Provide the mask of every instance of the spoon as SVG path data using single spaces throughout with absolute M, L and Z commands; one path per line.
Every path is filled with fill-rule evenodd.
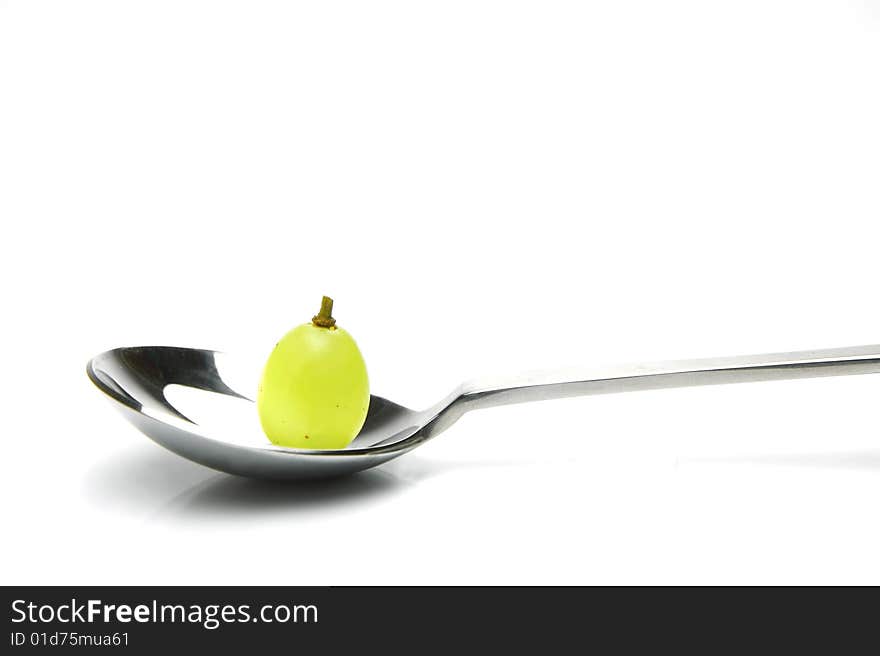
M 429 409 L 416 412 L 378 396 L 371 396 L 367 419 L 361 431 L 347 448 L 336 450 L 307 450 L 278 447 L 268 442 L 259 429 L 255 407 L 241 390 L 248 390 L 254 377 L 240 374 L 247 370 L 224 354 L 215 351 L 172 347 L 132 347 L 115 349 L 96 356 L 87 364 L 87 373 L 92 382 L 113 401 L 129 421 L 157 443 L 179 455 L 216 470 L 255 478 L 300 480 L 338 476 L 372 468 L 408 452 L 450 427 L 468 410 L 525 402 L 586 395 L 705 385 L 875 373 L 880 372 L 880 345 L 786 353 L 628 365 L 607 368 L 525 374 L 506 378 L 465 383 Z M 196 415 L 179 400 L 181 390 L 210 398 L 209 409 L 196 405 Z

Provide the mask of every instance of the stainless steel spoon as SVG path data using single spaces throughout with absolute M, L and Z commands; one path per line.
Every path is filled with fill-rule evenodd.
M 509 378 L 466 383 L 428 410 L 414 411 L 373 395 L 364 427 L 349 447 L 339 450 L 300 450 L 277 447 L 269 443 L 260 431 L 254 406 L 246 397 L 252 379 L 239 382 L 235 374 L 244 370 L 223 354 L 214 351 L 171 347 L 136 347 L 113 349 L 90 360 L 86 370 L 93 383 L 116 403 L 128 420 L 154 441 L 181 456 L 214 469 L 243 476 L 272 479 L 308 479 L 337 476 L 371 468 L 404 454 L 453 425 L 466 411 L 493 406 L 576 396 L 691 386 L 873 373 L 880 372 L 880 345 L 799 352 L 620 366 L 595 370 L 526 374 Z M 169 400 L 172 388 L 206 392 L 214 400 L 229 404 L 231 421 L 212 422 L 211 406 L 199 416 Z M 226 428 L 239 425 L 234 419 L 241 418 L 244 429 L 229 433 Z

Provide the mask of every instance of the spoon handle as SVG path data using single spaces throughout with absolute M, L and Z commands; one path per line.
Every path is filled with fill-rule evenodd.
M 880 345 L 746 356 L 662 362 L 638 365 L 622 365 L 605 368 L 524 374 L 504 379 L 476 381 L 464 384 L 461 400 L 472 409 L 540 400 L 599 394 L 693 386 L 875 373 L 880 372 Z

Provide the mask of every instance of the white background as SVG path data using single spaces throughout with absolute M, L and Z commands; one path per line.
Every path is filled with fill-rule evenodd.
M 880 379 L 872 376 L 649 392 L 498 408 L 468 415 L 436 440 L 385 467 L 340 482 L 302 487 L 271 485 L 218 474 L 167 453 L 126 424 L 84 376 L 88 357 L 119 345 L 171 344 L 266 354 L 281 333 L 312 316 L 322 293 L 335 297 L 337 320 L 354 334 L 366 356 L 374 392 L 413 407 L 427 406 L 468 377 L 542 368 L 880 343 L 878 253 L 880 194 L 880 5 L 872 0 L 693 2 L 26 2 L 0 1 L 0 194 L 2 299 L 2 583 L 474 584 L 505 583 L 880 583 Z

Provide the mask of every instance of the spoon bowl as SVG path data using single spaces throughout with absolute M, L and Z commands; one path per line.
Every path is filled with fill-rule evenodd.
M 248 395 L 251 391 L 238 380 L 241 364 L 216 351 L 175 347 L 147 346 L 119 348 L 98 355 L 87 364 L 87 374 L 94 384 L 112 400 L 128 421 L 157 443 L 175 453 L 203 465 L 232 474 L 265 479 L 308 479 L 332 477 L 352 473 L 379 465 L 416 447 L 438 429 L 442 409 L 418 412 L 371 394 L 368 415 L 360 432 L 347 448 L 338 450 L 296 449 L 272 445 L 263 434 L 256 419 L 256 408 Z M 213 395 L 212 403 L 202 404 L 200 415 L 179 404 L 170 392 L 175 386 Z M 219 422 L 206 415 L 205 408 L 216 412 L 241 431 L 238 435 L 225 435 L 215 428 Z
M 375 467 L 408 452 L 445 430 L 470 409 L 565 397 L 677 387 L 871 373 L 880 372 L 880 345 L 726 358 L 665 362 L 594 369 L 531 373 L 505 378 L 464 383 L 434 406 L 417 412 L 372 394 L 365 424 L 348 448 L 333 450 L 292 449 L 273 445 L 262 435 L 253 401 L 249 398 L 256 379 L 249 364 L 212 350 L 156 346 L 117 348 L 94 357 L 87 365 L 87 375 L 132 424 L 158 444 L 183 457 L 220 471 L 255 478 L 295 480 L 335 477 Z

